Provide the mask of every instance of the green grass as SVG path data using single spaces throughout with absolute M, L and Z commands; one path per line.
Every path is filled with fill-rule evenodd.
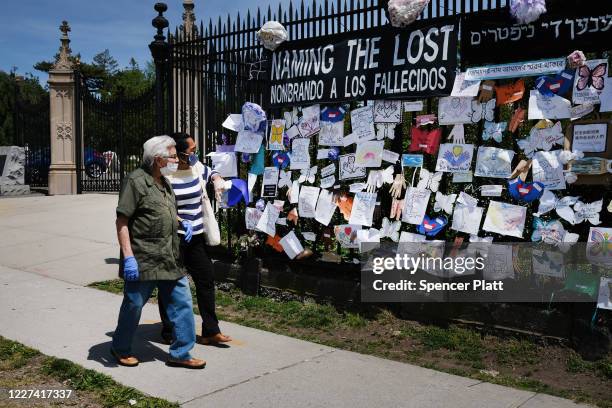
M 508 341 L 501 344 L 499 346 L 495 351 L 496 358 L 497 362 L 504 365 L 527 364 L 536 364 L 539 360 L 538 348 L 534 343 L 524 340 L 509 339 Z
M 7 340 L 0 337 L 0 370 L 17 369 L 26 365 L 30 359 L 40 354 L 39 352 L 33 349 L 27 347 L 19 343 Z
M 48 377 L 52 378 L 65 384 L 72 389 L 93 395 L 96 402 L 106 407 L 174 408 L 178 408 L 178 404 L 169 402 L 162 399 L 147 396 L 132 388 L 124 386 L 116 382 L 110 377 L 90 369 L 86 369 L 70 361 L 53 357 L 45 357 L 43 363 L 34 375 L 42 381 Z M 0 372 L 13 371 L 27 365 L 31 359 L 41 355 L 38 351 L 27 347 L 17 342 L 0 337 Z M 136 405 L 130 405 L 129 400 L 136 400 Z M 37 378 L 29 378 L 28 381 L 33 381 Z
M 577 353 L 571 353 L 566 362 L 566 370 L 571 373 L 581 373 L 590 371 L 603 378 L 608 379 L 612 379 L 612 358 L 605 359 L 600 361 L 592 362 L 583 360 Z

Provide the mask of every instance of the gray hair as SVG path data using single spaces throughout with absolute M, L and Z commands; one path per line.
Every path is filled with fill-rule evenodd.
M 147 140 L 143 145 L 143 163 L 150 168 L 154 167 L 153 166 L 155 156 L 156 157 L 163 157 L 167 156 L 169 148 L 176 145 L 174 139 L 169 136 L 165 135 L 155 136 Z

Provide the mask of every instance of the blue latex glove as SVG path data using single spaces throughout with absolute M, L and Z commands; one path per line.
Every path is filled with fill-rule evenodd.
M 124 259 L 124 267 L 123 271 L 124 275 L 124 279 L 127 281 L 134 281 L 138 280 L 139 276 L 138 264 L 134 256 L 129 256 Z
M 193 230 L 191 222 L 186 220 L 181 220 L 181 224 L 185 233 L 184 236 L 186 242 L 188 243 L 192 240 Z

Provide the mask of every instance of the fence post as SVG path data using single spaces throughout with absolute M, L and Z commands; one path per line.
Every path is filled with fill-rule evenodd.
M 166 3 L 155 3 L 154 8 L 159 14 L 152 20 L 152 24 L 157 30 L 154 40 L 149 45 L 150 50 L 156 67 L 155 88 L 156 129 L 156 134 L 160 135 L 164 133 L 164 95 L 163 88 L 166 64 L 168 58 L 169 46 L 162 31 L 169 26 L 168 20 L 162 15 L 167 9 Z
M 49 73 L 50 121 L 50 146 L 51 162 L 49 170 L 49 195 L 72 194 L 77 194 L 74 135 L 75 115 L 75 106 L 74 71 L 73 63 L 70 61 L 71 51 L 69 47 L 70 40 L 68 36 L 70 28 L 67 22 L 63 20 L 60 30 L 62 32 L 59 56 Z

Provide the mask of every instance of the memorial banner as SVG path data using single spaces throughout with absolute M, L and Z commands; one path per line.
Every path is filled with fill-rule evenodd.
M 271 54 L 269 62 L 270 96 L 269 103 L 271 107 L 341 101 L 408 97 L 412 98 L 448 95 L 452 90 L 457 64 L 458 22 L 444 19 L 433 22 L 416 23 L 409 28 L 399 29 L 388 26 L 351 33 L 285 43 Z
M 550 57 L 564 57 L 574 50 L 591 51 L 606 51 L 612 42 L 612 13 L 610 1 L 582 1 L 579 7 L 564 7 L 549 8 L 549 13 L 544 14 L 535 22 L 528 24 L 515 24 L 507 8 L 470 14 L 466 15 L 462 21 L 462 31 L 461 52 L 462 64 L 475 65 L 539 59 Z

